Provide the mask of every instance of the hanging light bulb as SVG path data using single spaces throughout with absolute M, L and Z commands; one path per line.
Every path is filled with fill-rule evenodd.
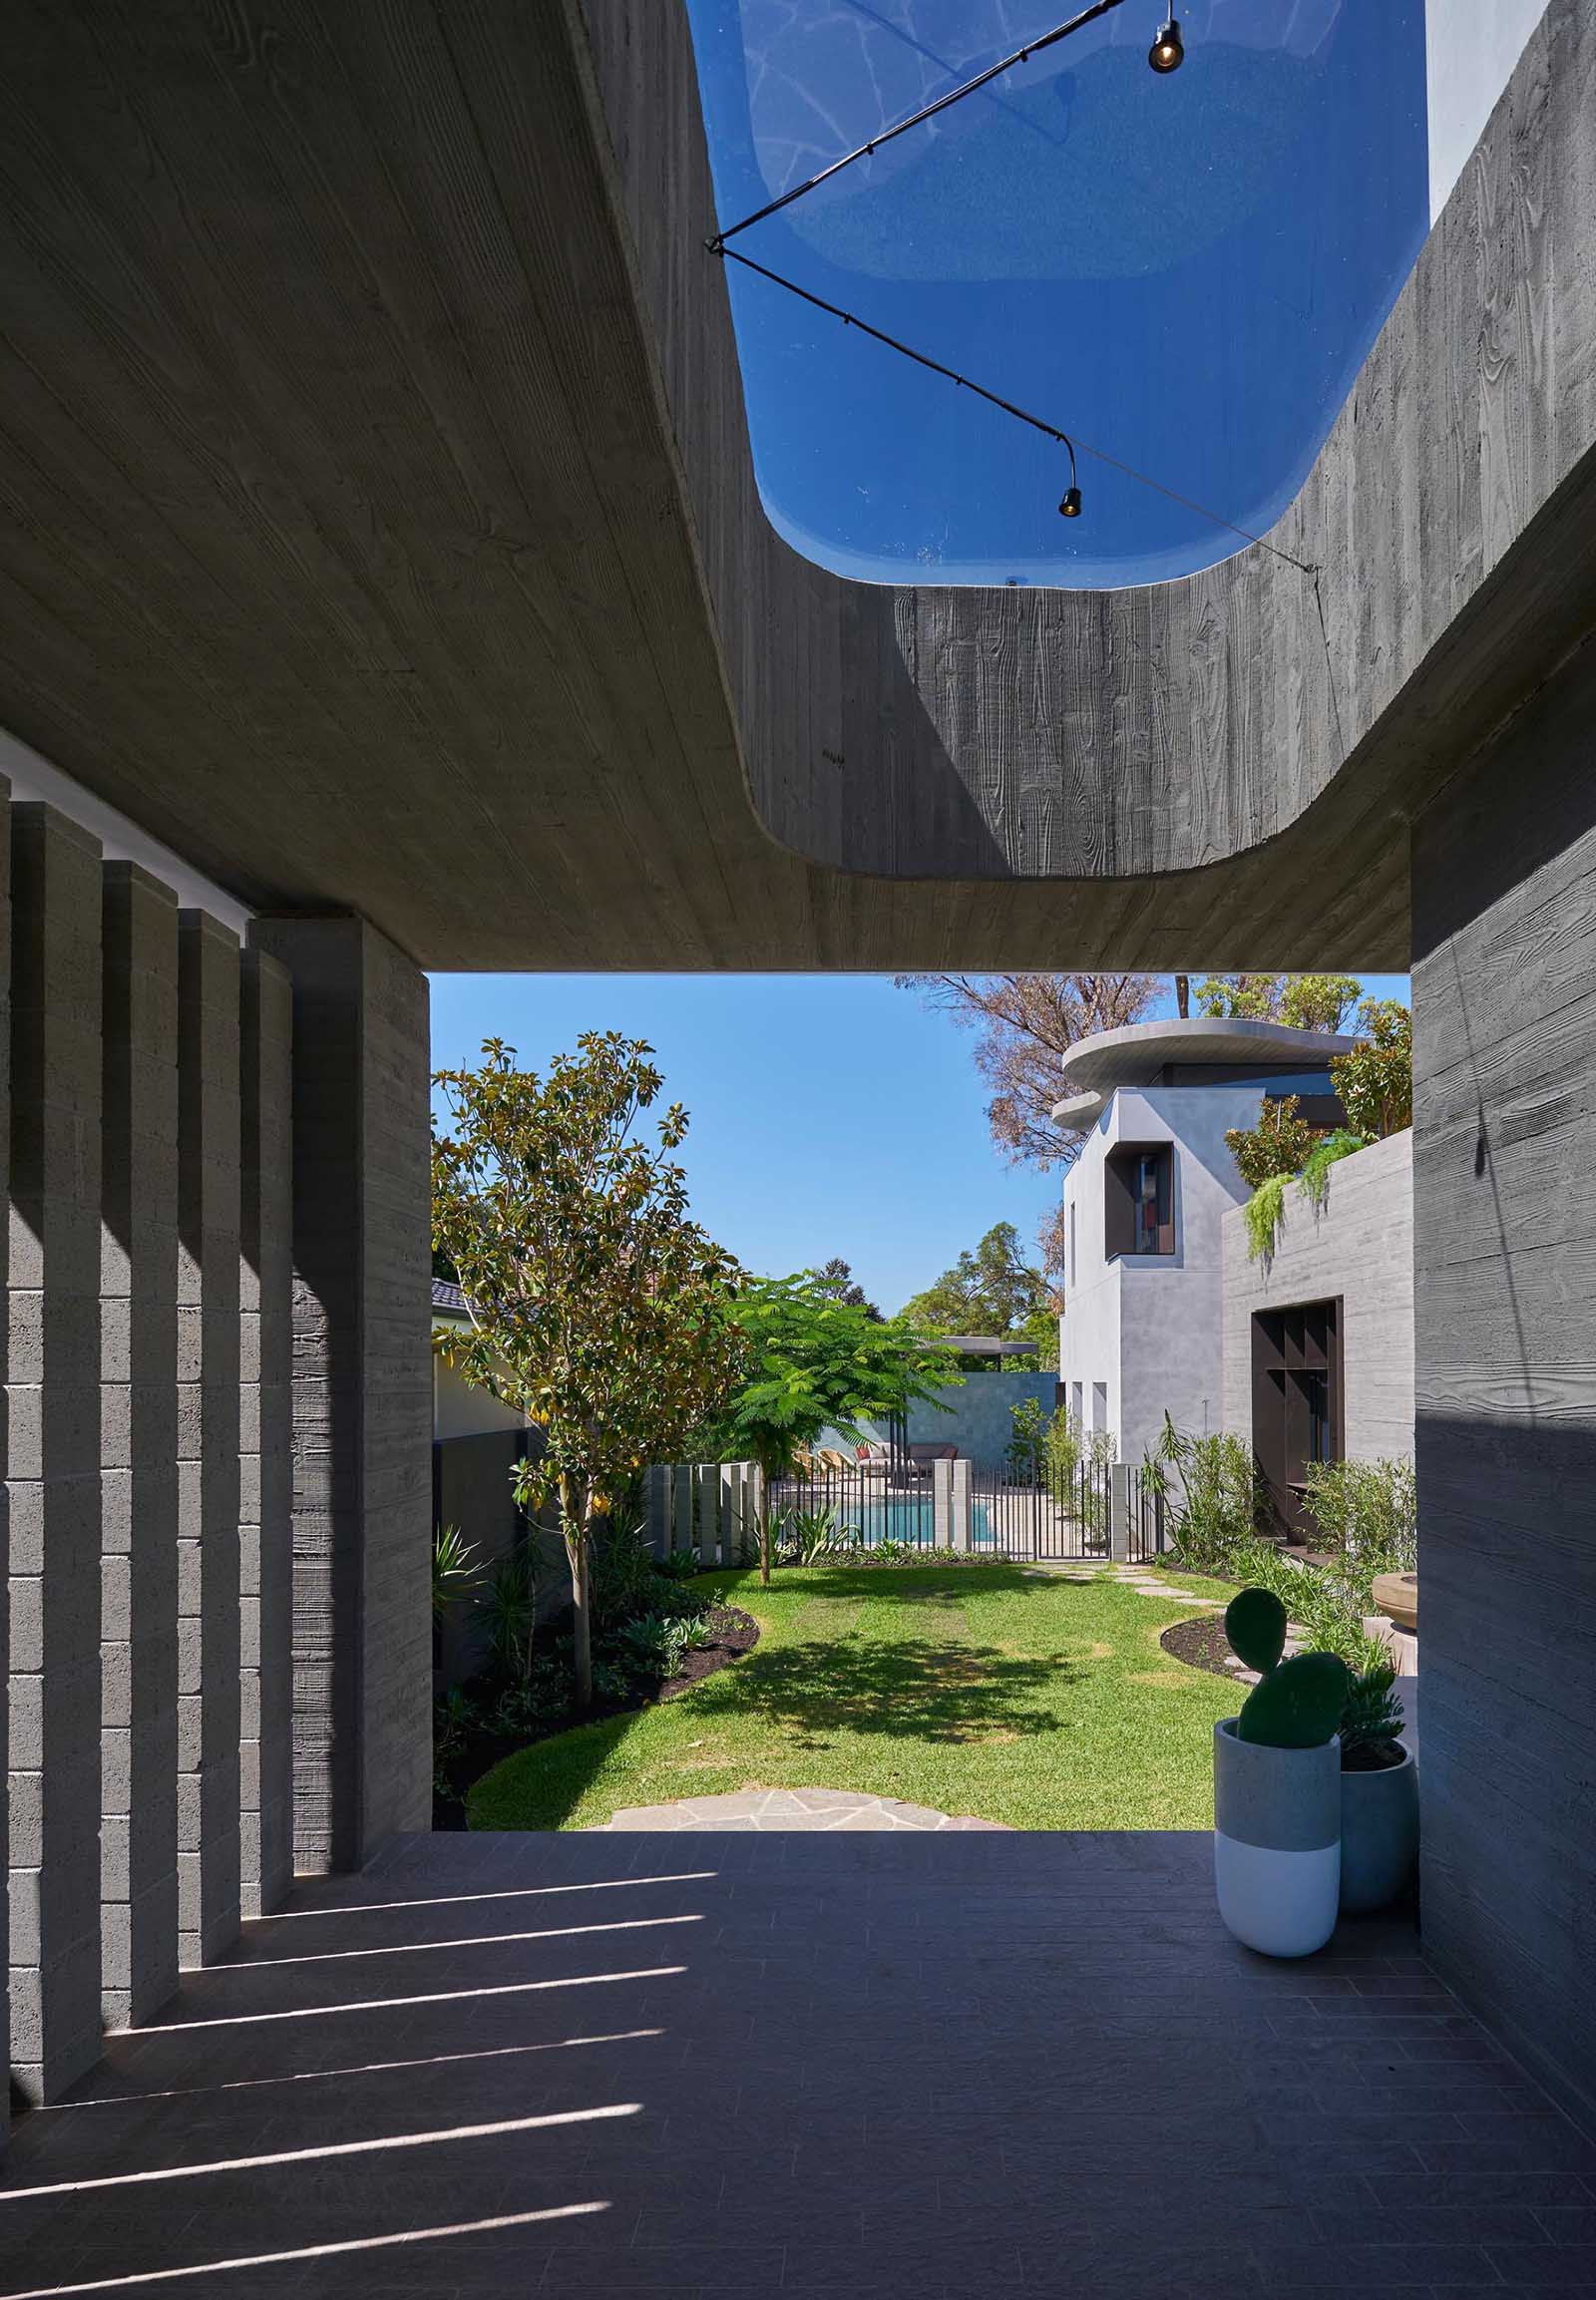
M 1059 435 L 1069 457 L 1070 465 L 1070 482 L 1058 506 L 1059 517 L 1074 519 L 1080 517 L 1082 508 L 1081 495 L 1077 482 L 1076 461 L 1072 442 L 1065 436 Z
M 1183 62 L 1185 52 L 1178 22 L 1172 12 L 1149 49 L 1148 62 L 1154 72 L 1163 75 L 1174 73 Z

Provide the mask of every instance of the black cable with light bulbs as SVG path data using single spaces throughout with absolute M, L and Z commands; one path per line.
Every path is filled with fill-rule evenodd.
M 959 103 L 988 84 L 1123 4 L 1123 0 L 1092 0 L 1092 5 L 988 68 L 964 84 L 889 127 L 800 184 L 709 238 L 703 243 L 710 253 L 720 253 L 728 239 L 800 199 L 863 158 L 873 156 L 881 147 Z M 1176 20 L 1171 15 L 1148 55 L 1154 70 L 1166 72 L 1176 68 L 1183 54 Z M 1163 53 L 1171 59 L 1166 62 L 1154 61 Z
M 874 138 L 704 241 L 706 251 L 721 259 L 734 261 L 916 364 L 947 379 L 1065 448 L 1070 460 L 1070 481 L 1057 507 L 1060 517 L 1081 517 L 1082 501 L 1077 475 L 1076 447 L 1104 464 L 1317 578 L 1318 569 L 1120 459 L 1081 441 L 952 368 L 726 244 L 750 226 L 786 208 L 885 144 L 929 120 L 1123 4 L 1123 0 L 1094 0 L 1091 5 L 913 114 L 879 132 Z M 1149 68 L 1162 77 L 1180 69 L 1185 53 L 1178 20 L 1171 11 L 1148 51 Z
M 712 250 L 723 260 L 737 263 L 799 299 L 854 328 L 903 357 L 969 391 L 1005 414 L 1064 447 L 1070 458 L 1070 483 L 1058 507 L 1060 517 L 1073 518 L 1081 516 L 1081 499 L 1076 470 L 1077 450 L 1267 552 L 1313 577 L 1320 572 L 1315 565 L 1301 560 L 1207 506 L 1024 409 L 965 375 L 735 249 L 721 245 Z

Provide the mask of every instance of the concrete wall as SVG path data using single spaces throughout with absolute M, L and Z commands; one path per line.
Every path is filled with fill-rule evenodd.
M 1591 1914 L 1596 1908 L 1596 1206 L 1590 1187 L 1596 1078 L 1596 664 L 1587 645 L 1522 712 L 1413 831 L 1415 1082 L 1416 1434 L 1423 1618 L 1423 1913 L 1426 1950 L 1535 2071 L 1553 2083 L 1596 2130 L 1596 2019 Z
M 434 1354 L 433 1361 L 433 1433 L 436 1440 L 450 1440 L 467 1436 L 514 1430 L 525 1431 L 529 1425 L 525 1415 L 500 1400 L 493 1392 L 471 1384 L 459 1372 Z
M 1219 1426 L 1221 1399 L 1219 1377 L 1222 1281 L 1222 1222 L 1246 1192 L 1224 1139 L 1227 1129 L 1255 1124 L 1263 1092 L 1262 1081 L 1240 1084 L 1122 1089 L 1113 1096 L 1068 1175 L 1064 1191 L 1066 1234 L 1073 1215 L 1075 1272 L 1067 1274 L 1059 1373 L 1072 1397 L 1076 1381 L 1082 1388 L 1088 1426 L 1094 1384 L 1107 1384 L 1106 1427 L 1116 1435 L 1118 1458 L 1135 1462 L 1156 1442 L 1167 1410 L 1180 1426 L 1200 1430 Z M 1164 1143 L 1173 1145 L 1174 1253 L 1166 1257 L 1104 1257 L 1104 1164 L 1116 1145 Z
M 1277 1250 L 1270 1265 L 1249 1261 L 1244 1211 L 1239 1207 L 1223 1219 L 1223 1426 L 1252 1442 L 1252 1317 L 1261 1310 L 1341 1298 L 1346 1454 L 1355 1460 L 1412 1456 L 1414 1427 L 1412 1190 L 1412 1133 L 1401 1132 L 1334 1166 L 1324 1209 L 1319 1214 L 1291 1187 Z
M 501 1428 L 435 1439 L 432 1450 L 433 1526 L 456 1526 L 474 1551 L 478 1568 L 488 1568 L 513 1552 L 528 1526 L 512 1495 L 511 1471 L 528 1446 L 522 1431 Z M 435 1645 L 435 1666 L 443 1683 L 461 1682 L 480 1665 L 486 1642 L 478 1617 L 468 1603 L 453 1609 Z M 558 1610 L 570 1596 L 548 1543 L 539 1542 L 540 1616 Z
M 1049 1413 L 1053 1407 L 1058 1376 L 1052 1371 L 1004 1368 L 970 1372 L 963 1382 L 938 1386 L 936 1402 L 917 1402 L 906 1415 L 908 1442 L 956 1443 L 962 1457 L 983 1467 L 1002 1465 L 1012 1433 L 1012 1407 L 1032 1397 Z M 863 1418 L 858 1427 L 884 1444 L 889 1435 L 887 1422 Z M 823 1434 L 821 1442 L 852 1450 L 854 1441 L 835 1431 Z

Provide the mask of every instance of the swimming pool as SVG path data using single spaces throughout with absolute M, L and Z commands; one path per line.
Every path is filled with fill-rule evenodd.
M 933 1495 L 929 1492 L 904 1494 L 866 1501 L 840 1513 L 864 1546 L 871 1547 L 889 1539 L 924 1548 L 935 1545 L 936 1536 Z M 972 1506 L 972 1546 L 993 1547 L 993 1534 L 986 1505 L 977 1499 Z

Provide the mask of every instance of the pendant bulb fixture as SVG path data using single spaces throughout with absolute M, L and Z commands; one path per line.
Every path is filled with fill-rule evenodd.
M 1153 71 L 1161 75 L 1168 75 L 1178 70 L 1184 59 L 1184 46 L 1177 18 L 1171 13 L 1149 49 L 1148 62 Z
M 1063 442 L 1070 459 L 1070 482 L 1058 506 L 1059 517 L 1074 519 L 1080 517 L 1082 508 L 1081 494 L 1077 482 L 1076 461 L 1072 442 L 1065 436 Z

